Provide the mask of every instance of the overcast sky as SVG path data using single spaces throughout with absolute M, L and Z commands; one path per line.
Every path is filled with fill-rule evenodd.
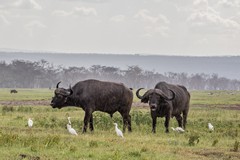
M 129 54 L 144 54 L 177 55 L 207 56 L 218 55 L 240 55 L 240 0 L 0 0 L 0 48 L 41 51 L 75 52 L 78 53 L 106 53 Z

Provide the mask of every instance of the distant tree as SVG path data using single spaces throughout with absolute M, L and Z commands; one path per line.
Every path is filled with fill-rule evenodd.
M 139 85 L 140 83 L 141 85 L 142 71 L 143 71 L 140 67 L 136 66 L 128 66 L 128 68 L 125 72 L 125 75 L 124 76 L 127 84 L 129 84 L 129 86 L 133 88 L 137 88 Z
M 144 70 L 138 66 L 128 66 L 127 70 L 122 70 L 118 68 L 114 67 L 104 66 L 98 65 L 94 65 L 89 68 L 81 67 L 70 67 L 66 68 L 61 66 L 55 66 L 47 61 L 43 59 L 36 62 L 25 61 L 21 60 L 15 60 L 8 64 L 4 61 L 0 61 L 0 87 L 3 88 L 54 88 L 58 81 L 62 81 L 62 85 L 68 86 L 69 85 L 73 85 L 77 82 L 83 80 L 91 78 L 108 81 L 120 82 L 130 87 L 135 88 L 143 87 L 146 88 L 153 88 L 158 82 L 163 81 L 170 83 L 176 84 L 180 84 L 185 86 L 191 90 L 240 90 L 240 80 L 231 80 L 224 77 L 220 77 L 216 74 L 209 75 L 202 73 L 198 73 L 190 75 L 190 76 L 186 73 L 180 73 L 168 72 L 163 74 L 152 71 Z
M 216 74 L 212 74 L 211 76 L 207 81 L 208 89 L 211 90 L 219 90 L 218 85 L 218 75 Z
M 193 74 L 189 80 L 189 88 L 195 90 L 203 90 L 205 88 L 206 80 L 204 74 L 195 74 L 194 76 Z

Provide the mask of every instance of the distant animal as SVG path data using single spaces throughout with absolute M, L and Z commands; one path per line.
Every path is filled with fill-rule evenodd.
M 214 126 L 210 123 L 208 123 L 208 128 L 210 131 L 214 131 Z
M 14 89 L 10 90 L 11 95 L 13 93 L 17 93 L 19 92 L 15 89 Z
M 138 96 L 139 100 L 140 98 L 142 103 L 149 103 L 150 108 L 151 112 L 152 122 L 152 132 L 155 133 L 156 131 L 156 123 L 157 117 L 165 117 L 165 122 L 164 124 L 166 129 L 165 132 L 168 133 L 169 131 L 169 124 L 170 118 L 175 117 L 178 123 L 178 126 L 184 129 L 186 128 L 187 118 L 189 109 L 190 95 L 190 94 L 184 86 L 179 85 L 169 84 L 165 82 L 160 82 L 158 83 L 157 83 L 154 89 L 151 89 L 146 92 L 145 92 L 143 96 L 139 95 L 139 91 L 144 88 L 141 88 L 136 91 L 137 98 Z M 183 117 L 181 115 L 182 113 Z
M 33 121 L 30 117 L 28 120 L 28 127 L 30 127 L 30 129 L 33 125 Z
M 211 92 L 209 92 L 208 95 L 213 95 L 213 93 Z
M 70 86 L 68 89 L 60 88 L 59 87 L 60 82 L 58 82 L 56 86 L 55 95 L 52 99 L 51 103 L 51 107 L 60 109 L 64 107 L 69 106 L 81 107 L 85 112 L 84 121 L 84 125 L 82 131 L 84 134 L 87 130 L 87 126 L 90 121 L 90 125 L 89 127 L 92 132 L 94 130 L 93 125 L 93 118 L 92 113 L 95 111 L 100 111 L 104 112 L 109 113 L 111 117 L 114 113 L 118 111 L 121 115 L 123 119 L 123 131 L 125 131 L 125 128 L 128 127 L 128 131 L 131 131 L 131 117 L 129 113 L 130 112 L 133 99 L 133 95 L 132 91 L 123 84 L 122 83 L 108 82 L 90 79 L 90 80 L 81 81 L 75 84 L 72 88 Z
M 176 128 L 171 127 L 173 131 L 175 131 L 181 133 L 185 132 L 185 130 L 184 129 L 180 127 L 176 127 Z
M 78 135 L 76 131 L 76 130 L 71 127 L 71 124 L 67 124 L 67 130 L 68 130 L 70 134 L 77 135 Z

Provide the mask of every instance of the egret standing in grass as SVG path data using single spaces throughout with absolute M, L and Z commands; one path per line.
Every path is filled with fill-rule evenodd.
M 76 130 L 71 127 L 71 124 L 67 124 L 67 128 L 70 134 L 71 133 L 73 135 L 78 135 L 76 131 Z
M 208 123 L 208 127 L 210 131 L 214 131 L 214 128 L 212 124 L 210 123 Z
M 124 138 L 122 131 L 119 129 L 118 128 L 118 124 L 116 123 L 114 123 L 115 127 L 116 134 L 121 137 Z
M 31 118 L 29 118 L 28 121 L 28 127 L 32 128 L 31 127 L 33 126 L 33 122 Z
M 176 132 L 181 133 L 185 132 L 185 130 L 184 129 L 180 127 L 176 127 L 176 128 L 171 127 L 173 131 L 178 131 Z

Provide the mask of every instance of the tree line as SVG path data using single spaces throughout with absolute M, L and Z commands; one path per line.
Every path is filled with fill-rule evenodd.
M 138 66 L 129 66 L 124 70 L 119 68 L 99 65 L 94 65 L 88 68 L 82 67 L 71 67 L 55 66 L 47 61 L 42 59 L 42 60 L 34 62 L 21 60 L 15 60 L 8 64 L 4 61 L 0 61 L 0 88 L 52 88 L 56 86 L 57 82 L 62 81 L 61 85 L 65 87 L 69 85 L 73 85 L 77 82 L 82 80 L 91 79 L 95 79 L 107 81 L 111 81 L 124 83 L 127 86 L 133 88 L 153 88 L 155 84 L 161 81 L 165 81 L 169 83 L 185 85 L 189 90 L 240 90 L 240 81 L 235 79 L 236 80 L 229 79 L 224 77 L 220 77 L 216 74 L 210 74 L 212 75 L 201 73 L 192 74 L 184 73 L 175 73 L 171 72 L 161 73 L 156 72 L 147 70 L 144 70 Z

